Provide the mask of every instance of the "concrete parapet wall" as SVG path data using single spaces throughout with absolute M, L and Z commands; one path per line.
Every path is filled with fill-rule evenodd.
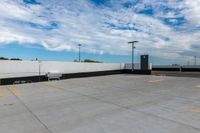
M 200 65 L 181 65 L 183 66 L 179 65 L 174 65 L 176 66 L 170 65 L 154 65 L 153 68 L 154 71 L 176 71 L 191 72 L 200 72 Z
M 86 63 L 68 62 L 64 62 L 46 61 L 0 61 L 0 78 L 22 77 L 29 76 L 33 76 L 44 75 L 49 72 L 61 73 L 65 74 L 76 73 L 86 72 L 90 72 L 107 71 L 120 70 L 124 69 L 124 64 L 116 63 Z

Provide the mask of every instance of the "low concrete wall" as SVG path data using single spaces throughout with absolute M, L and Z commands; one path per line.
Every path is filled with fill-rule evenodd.
M 180 65 L 175 66 L 169 65 L 154 65 L 152 70 L 157 71 L 176 71 L 191 72 L 200 72 L 200 65 L 184 65 L 180 66 Z
M 35 76 L 39 74 L 39 66 L 38 62 L 34 61 L 0 61 L 0 78 L 18 77 L 25 76 Z
M 84 63 L 68 62 L 64 62 L 46 61 L 0 61 L 0 79 L 3 78 L 22 77 L 31 76 L 35 76 L 44 75 L 49 72 L 55 72 L 65 74 L 75 73 L 90 72 L 107 71 L 120 70 L 124 69 L 124 64 L 116 63 Z
M 61 73 L 62 77 L 59 78 L 61 79 L 65 79 L 81 77 L 101 76 L 101 75 L 122 74 L 120 73 L 133 74 L 151 74 L 151 64 L 149 70 L 141 70 L 140 65 L 141 64 L 135 64 L 135 69 L 132 73 L 131 68 L 131 64 L 110 63 L 86 63 L 66 62 L 44 61 L 0 61 L 0 85 L 18 84 L 23 83 L 37 82 L 46 81 L 49 79 L 46 75 L 48 72 L 53 73 Z
M 124 68 L 124 65 L 119 63 L 84 63 L 68 62 L 41 62 L 41 69 L 42 73 L 53 72 L 69 73 L 73 73 L 88 72 L 92 72 L 105 71 L 116 70 L 120 70 Z

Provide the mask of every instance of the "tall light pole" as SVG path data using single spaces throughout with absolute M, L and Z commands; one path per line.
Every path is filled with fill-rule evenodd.
M 197 65 L 196 58 L 198 57 L 194 56 L 194 65 Z
M 39 69 L 39 82 L 40 82 L 41 70 L 41 61 L 37 59 L 38 61 L 38 63 L 39 67 L 38 65 Z
M 139 42 L 137 41 L 131 41 L 133 42 L 128 42 L 128 44 L 132 44 L 132 73 L 134 70 L 134 49 L 136 48 L 134 44 Z
M 190 61 L 188 59 L 187 63 L 188 67 L 190 65 Z
M 81 62 L 81 53 L 80 52 L 82 44 L 78 44 L 79 50 L 79 62 Z

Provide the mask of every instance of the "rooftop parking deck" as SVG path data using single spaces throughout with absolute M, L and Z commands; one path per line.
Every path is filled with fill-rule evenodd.
M 200 78 L 192 78 L 159 76 L 129 75 L 123 74 L 119 75 L 104 76 L 96 77 L 71 79 L 59 81 L 45 82 L 29 84 L 8 86 L 0 86 L 0 133 L 200 133 Z

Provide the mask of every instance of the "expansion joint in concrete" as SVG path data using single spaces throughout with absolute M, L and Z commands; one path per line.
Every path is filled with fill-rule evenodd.
M 22 100 L 18 97 L 19 96 L 15 94 L 12 90 L 12 87 L 11 89 L 9 85 L 7 88 L 9 92 L 15 96 L 15 97 L 25 108 L 39 123 L 50 133 L 53 133 L 44 122 L 41 121 L 38 116 L 34 113 L 33 112 Z

